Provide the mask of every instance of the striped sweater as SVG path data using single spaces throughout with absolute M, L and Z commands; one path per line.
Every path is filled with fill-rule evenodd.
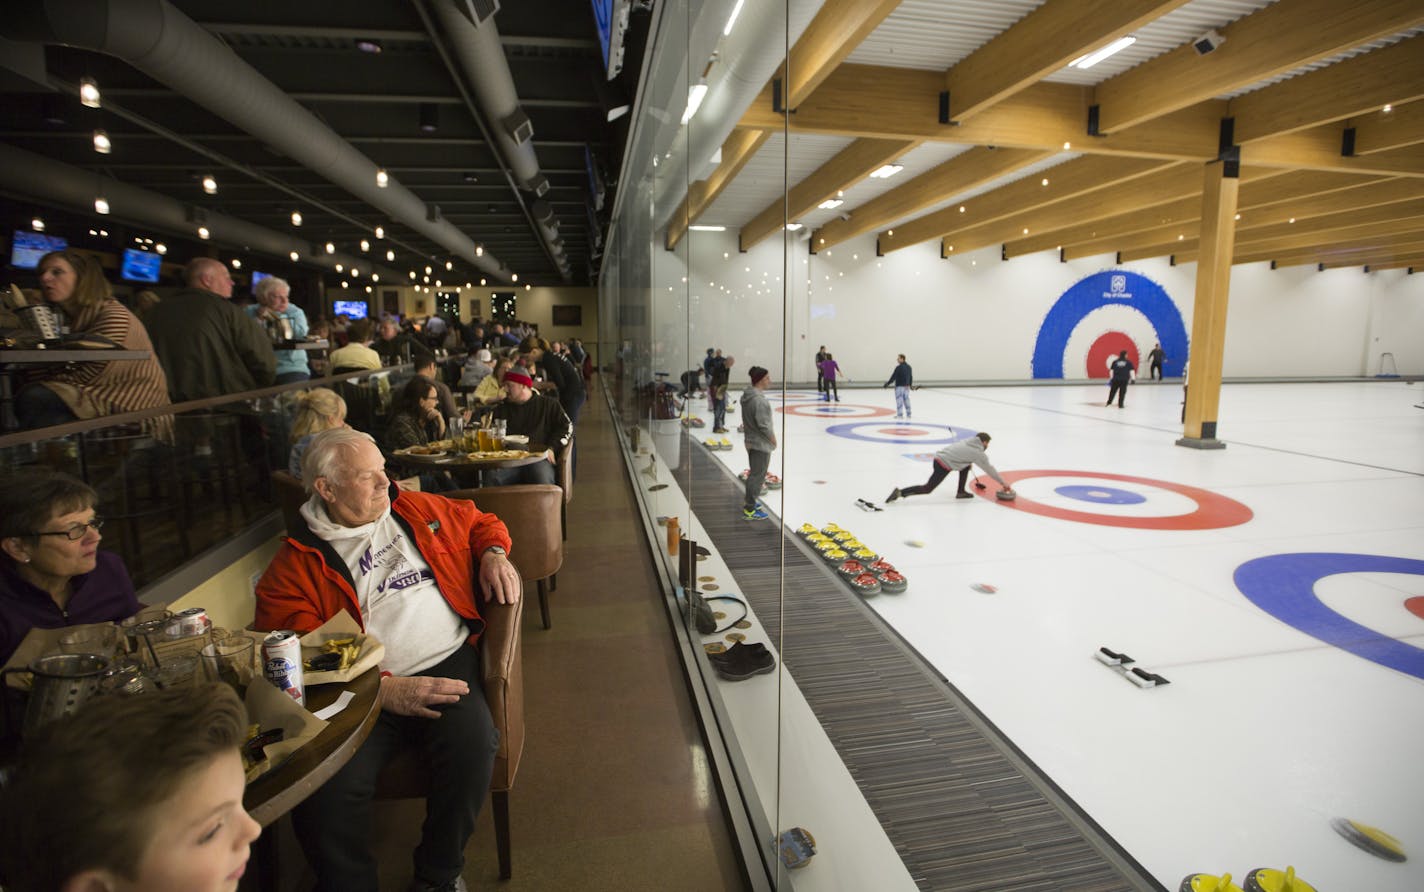
M 41 382 L 58 394 L 80 420 L 169 405 L 167 381 L 144 326 L 132 312 L 112 296 L 96 306 L 85 308 L 70 323 L 72 332 L 102 336 L 126 350 L 148 352 L 148 359 L 133 361 L 101 361 L 72 363 L 46 371 Z M 171 415 L 145 422 L 145 428 L 167 440 L 171 426 Z

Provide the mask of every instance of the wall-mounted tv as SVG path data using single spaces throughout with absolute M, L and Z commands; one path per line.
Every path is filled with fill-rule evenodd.
M 272 275 L 270 274 L 254 270 L 251 274 L 250 285 L 254 293 L 258 284 L 264 279 L 268 278 Z
M 13 268 L 34 269 L 43 255 L 52 251 L 62 250 L 67 247 L 67 240 L 58 236 L 51 236 L 31 231 L 15 231 L 13 236 L 10 263 Z
M 155 253 L 131 249 L 124 249 L 121 270 L 121 278 L 127 281 L 154 283 L 159 282 L 162 257 Z
M 368 303 L 363 300 L 334 300 L 333 305 L 333 314 L 345 314 L 350 319 L 366 318 L 369 313 Z

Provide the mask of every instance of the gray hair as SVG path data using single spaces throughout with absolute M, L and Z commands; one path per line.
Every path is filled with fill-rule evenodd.
M 314 483 L 318 478 L 325 477 L 341 481 L 354 449 L 362 442 L 375 443 L 374 437 L 364 432 L 349 428 L 337 428 L 318 433 L 312 439 L 302 457 L 302 479 L 305 490 L 310 493 L 314 490 Z
M 211 273 L 225 266 L 221 261 L 207 257 L 197 257 L 190 261 L 184 269 L 183 277 L 186 284 L 193 287 L 201 286 L 203 279 Z
M 287 281 L 275 276 L 268 276 L 258 283 L 254 290 L 254 296 L 261 303 L 265 305 L 270 297 L 280 291 L 290 292 L 290 286 Z

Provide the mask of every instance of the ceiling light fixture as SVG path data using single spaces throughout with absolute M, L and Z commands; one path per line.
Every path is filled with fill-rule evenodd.
M 416 272 L 412 270 L 412 271 L 409 272 L 409 277 L 411 280 L 415 280 L 417 276 Z
M 216 194 L 218 190 L 218 184 L 215 178 L 211 175 L 204 175 L 201 181 L 202 188 L 206 194 Z
M 803 228 L 803 224 L 798 222 L 793 222 L 785 225 L 785 229 L 792 231 L 797 231 Z
M 330 242 L 325 243 L 325 250 L 327 254 L 334 254 L 335 250 L 334 243 Z
M 393 262 L 395 258 L 394 250 L 388 250 L 386 253 L 386 258 L 388 262 Z
M 827 209 L 827 210 L 836 208 L 840 206 L 844 203 L 843 200 L 837 199 L 828 199 L 817 205 L 821 209 Z
M 692 225 L 688 227 L 690 231 L 713 232 L 722 232 L 726 230 L 726 227 L 721 225 L 702 225 Z
M 447 260 L 445 264 L 446 271 L 449 271 L 453 269 L 453 262 L 448 260 Z
M 110 213 L 110 207 L 106 198 L 101 195 L 94 198 L 94 208 L 96 212 L 102 215 L 106 215 Z
M 197 232 L 200 239 L 207 240 L 210 238 L 210 232 L 208 228 L 204 226 L 199 226 Z
M 334 268 L 337 273 L 341 273 L 344 272 L 344 267 L 342 263 L 337 263 Z
M 45 224 L 43 219 L 39 217 L 34 217 L 31 222 L 32 230 L 39 232 L 43 232 L 45 229 Z
M 372 282 L 379 282 L 380 278 L 379 274 L 372 272 Z
M 705 98 L 709 86 L 705 83 L 700 82 L 689 88 L 686 107 L 681 118 L 681 124 L 686 125 L 696 114 Z
M 730 15 L 724 28 L 723 35 L 728 36 L 731 34 L 740 13 L 743 7 L 745 0 L 736 0 L 735 5 Z
M 901 164 L 895 163 L 891 163 L 882 166 L 871 173 L 870 178 L 886 179 L 895 175 L 902 171 L 905 167 Z
M 301 213 L 294 210 L 291 214 L 291 224 L 294 226 L 301 226 L 303 221 Z
M 511 279 L 512 282 L 518 282 L 518 275 L 517 273 L 513 273 Z
M 525 288 L 526 292 L 531 291 L 532 289 L 532 285 L 527 283 L 526 282 Z
M 165 244 L 161 242 L 155 245 L 155 250 L 158 254 L 163 255 L 167 253 L 167 248 Z
M 475 245 L 475 255 L 478 257 L 482 257 L 484 254 L 484 249 L 482 245 Z
M 389 184 L 389 176 L 387 171 L 383 168 L 378 168 L 376 172 L 376 183 L 379 188 L 387 188 Z
M 485 286 L 487 284 L 487 280 L 485 278 L 481 278 L 480 280 L 480 284 L 481 286 Z
M 79 82 L 80 86 L 79 90 L 81 103 L 85 106 L 91 108 L 101 108 L 101 94 L 96 81 L 90 77 L 82 77 Z
M 110 154 L 112 151 L 112 144 L 107 132 L 103 129 L 95 129 L 93 132 L 93 147 L 96 152 L 102 154 Z
M 362 52 L 372 54 L 381 54 L 383 47 L 379 40 L 368 38 L 358 38 L 354 44 L 357 49 Z
M 239 269 L 243 266 L 240 258 L 234 258 L 231 262 L 232 267 L 235 269 Z
M 379 240 L 384 239 L 385 231 L 383 227 L 379 225 L 375 227 L 374 232 L 375 237 Z
M 359 243 L 360 250 L 363 252 L 369 252 L 370 248 L 370 244 L 369 240 L 362 238 Z
M 296 250 L 289 252 L 289 257 L 291 261 L 295 262 L 299 260 L 299 255 Z
M 1388 113 L 1392 112 L 1392 104 L 1385 104 L 1382 108 L 1382 113 Z
M 1129 35 L 1117 39 L 1106 46 L 1092 53 L 1082 56 L 1070 63 L 1068 67 L 1074 67 L 1084 70 L 1088 69 L 1132 45 L 1136 42 L 1136 37 Z
M 423 132 L 430 133 L 437 132 L 439 125 L 439 106 L 430 102 L 421 102 L 419 106 L 419 129 Z

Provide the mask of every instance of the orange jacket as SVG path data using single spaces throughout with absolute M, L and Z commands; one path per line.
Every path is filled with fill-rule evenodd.
M 475 644 L 485 625 L 479 614 L 476 574 L 480 557 L 487 548 L 498 545 L 511 550 L 511 542 L 506 527 L 495 515 L 481 512 L 472 501 L 450 499 L 425 493 L 400 491 L 392 485 L 392 515 L 405 530 L 432 571 L 437 587 L 455 612 L 470 622 L 470 643 Z M 331 547 L 303 525 L 286 539 L 257 584 L 255 628 L 262 630 L 290 629 L 303 633 L 314 630 L 344 609 L 365 629 L 350 570 Z

